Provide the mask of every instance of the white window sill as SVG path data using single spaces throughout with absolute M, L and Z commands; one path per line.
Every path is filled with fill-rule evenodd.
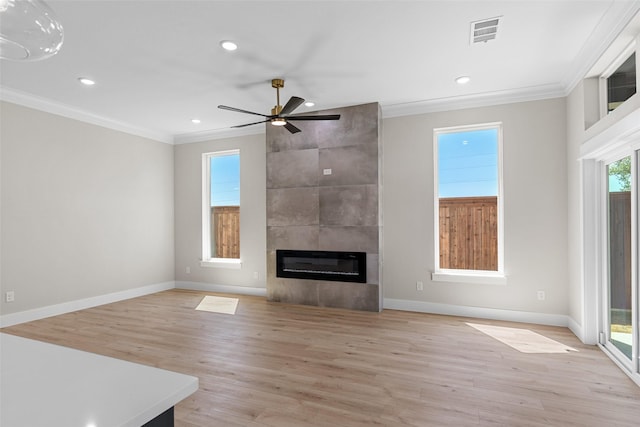
M 502 285 L 507 285 L 507 278 L 503 273 L 493 272 L 470 271 L 456 270 L 440 270 L 432 273 L 432 281 L 439 282 L 447 282 L 464 283 L 479 284 Z
M 202 260 L 200 263 L 201 267 L 218 268 L 237 269 L 241 269 L 242 263 L 240 259 L 222 258 L 210 258 L 212 259 Z

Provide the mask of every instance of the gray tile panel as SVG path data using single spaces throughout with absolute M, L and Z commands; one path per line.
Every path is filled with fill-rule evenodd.
M 319 180 L 319 168 L 318 164 L 319 158 L 319 154 L 317 149 L 309 149 L 305 150 L 298 150 L 275 152 L 267 153 L 267 189 L 277 188 L 314 187 L 318 186 Z
M 324 186 L 357 185 L 366 184 L 378 184 L 378 150 L 376 145 L 360 145 L 355 146 L 328 148 L 319 150 L 319 166 L 320 174 L 319 185 Z M 323 172 L 330 168 L 331 174 L 325 175 Z
M 329 251 L 333 250 L 338 251 L 350 251 L 363 252 L 377 254 L 379 249 L 378 240 L 379 242 L 379 227 L 375 226 L 321 226 L 319 229 L 319 236 L 318 249 Z
M 315 224 L 310 226 L 271 226 L 267 227 L 267 250 L 283 249 L 300 250 L 319 250 L 319 240 L 320 228 Z
M 378 221 L 378 194 L 376 185 L 355 185 L 353 186 L 325 187 L 320 187 L 319 192 L 319 201 L 320 205 L 319 220 L 320 225 L 364 226 L 376 226 Z
M 271 189 L 267 190 L 267 226 L 288 226 L 311 225 L 319 225 L 319 192 L 317 187 L 311 187 L 307 188 L 299 188 Z

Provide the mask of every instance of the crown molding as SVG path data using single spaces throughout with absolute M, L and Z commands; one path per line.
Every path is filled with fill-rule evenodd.
M 388 118 L 438 112 L 491 106 L 496 105 L 541 100 L 568 96 L 568 92 L 559 84 L 554 84 L 511 90 L 491 92 L 421 101 L 398 104 L 386 105 L 381 105 L 383 118 Z
M 174 145 L 202 142 L 243 136 L 264 134 L 266 125 L 243 128 L 225 128 L 172 135 L 138 127 L 92 114 L 67 105 L 56 103 L 47 99 L 0 86 L 0 100 L 10 102 L 54 114 L 162 142 Z M 560 85 L 546 85 L 505 91 L 480 93 L 469 95 L 388 105 L 381 105 L 382 117 L 387 118 L 406 116 L 496 105 L 547 99 L 567 96 L 568 92 Z
M 256 127 L 236 128 L 232 129 L 228 128 L 209 130 L 179 134 L 174 136 L 174 143 L 175 145 L 201 142 L 229 138 L 251 135 L 265 134 L 265 127 L 255 126 Z
M 68 118 L 115 130 L 165 143 L 173 144 L 173 135 L 139 127 L 84 111 L 77 108 L 40 97 L 31 94 L 0 86 L 0 100 L 12 103 Z
M 564 97 L 569 93 L 560 85 L 546 85 L 528 88 L 505 91 L 481 93 L 465 96 L 444 98 L 389 105 L 381 105 L 383 118 L 389 118 L 455 110 L 470 108 L 475 108 L 496 105 Z M 250 135 L 265 134 L 265 127 L 251 127 L 253 128 L 220 129 L 180 134 L 174 136 L 174 144 L 185 144 Z
M 588 74 L 600 58 L 604 55 L 607 50 L 615 41 L 631 21 L 640 11 L 640 0 L 636 0 L 629 2 L 612 2 L 606 16 L 602 19 L 586 41 L 574 62 L 577 66 L 568 72 L 562 84 L 567 94 L 571 92 Z M 608 32 L 604 33 L 598 28 L 611 28 Z

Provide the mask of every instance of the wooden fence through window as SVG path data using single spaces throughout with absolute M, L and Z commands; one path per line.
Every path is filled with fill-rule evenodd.
M 609 270 L 610 304 L 613 309 L 631 310 L 632 304 L 631 267 L 631 191 L 624 192 L 609 192 Z
M 211 209 L 211 229 L 212 251 L 212 257 L 221 258 L 240 258 L 240 206 L 213 206 Z
M 496 196 L 483 197 L 439 198 L 439 220 L 440 268 L 449 269 L 482 270 L 498 271 L 498 213 Z

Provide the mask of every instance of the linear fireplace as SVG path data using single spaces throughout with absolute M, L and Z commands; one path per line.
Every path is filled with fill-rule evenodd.
M 276 250 L 276 277 L 334 281 L 366 283 L 366 253 L 362 252 L 313 251 L 293 250 Z

